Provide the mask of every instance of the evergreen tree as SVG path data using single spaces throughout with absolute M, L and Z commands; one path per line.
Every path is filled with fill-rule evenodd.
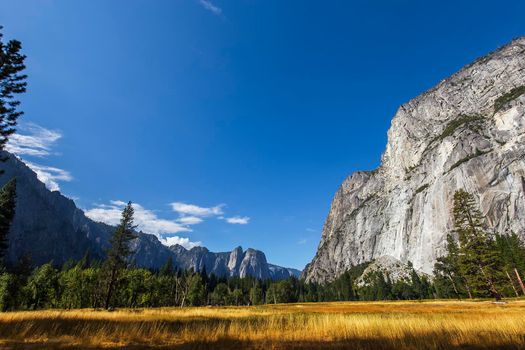
M 107 309 L 111 309 L 113 300 L 112 299 L 117 288 L 121 270 L 125 269 L 128 265 L 128 260 L 132 252 L 129 246 L 130 241 L 137 237 L 134 231 L 133 220 L 134 210 L 130 201 L 122 212 L 122 217 L 119 226 L 117 227 L 110 240 L 110 248 L 107 254 L 107 258 L 105 263 L 106 279 L 106 292 L 104 306 Z
M 188 294 L 187 298 L 190 305 L 194 306 L 198 306 L 203 305 L 206 301 L 205 287 L 200 274 L 198 273 L 192 273 L 188 278 Z
M 262 288 L 256 285 L 254 285 L 249 291 L 249 300 L 251 305 L 258 305 L 264 302 L 264 298 Z
M 434 268 L 434 274 L 435 278 L 434 281 L 439 298 L 440 297 L 444 298 L 457 297 L 459 300 L 467 289 L 464 287 L 466 279 L 460 274 L 459 251 L 459 247 L 456 241 L 452 235 L 448 233 L 447 238 L 447 255 L 438 258 Z
M 26 56 L 21 53 L 21 43 L 16 40 L 11 40 L 6 43 L 3 42 L 3 35 L 1 31 L 4 28 L 0 26 L 0 150 L 4 150 L 10 136 L 14 133 L 18 118 L 24 113 L 19 110 L 20 103 L 14 96 L 25 92 L 27 83 L 25 81 L 27 77 L 23 72 L 25 68 L 24 63 Z
M 12 220 L 13 220 L 15 212 L 16 200 L 16 179 L 13 178 L 5 185 L 0 189 L 0 266 L 8 246 L 8 235 Z
M 2 272 L 4 273 L 0 273 L 0 311 L 4 312 L 10 309 L 15 309 L 15 292 L 14 288 L 15 284 L 15 278 L 13 275 L 6 272 Z
M 58 281 L 58 273 L 52 265 L 52 263 L 47 263 L 35 269 L 29 278 L 26 286 L 27 296 L 28 294 L 27 307 L 31 309 L 52 308 L 57 306 L 59 300 Z
M 173 257 L 170 255 L 166 261 L 166 263 L 161 267 L 160 271 L 160 275 L 163 276 L 169 276 L 173 275 L 174 272 Z
M 497 252 L 494 240 L 488 235 L 483 226 L 483 218 L 481 213 L 477 207 L 474 197 L 470 194 L 463 190 L 458 190 L 454 195 L 454 210 L 453 208 L 455 230 L 459 238 L 459 269 L 461 274 L 465 276 L 468 286 L 472 293 L 482 296 L 492 296 L 497 300 L 501 299 L 501 292 L 497 289 L 502 277 L 501 260 Z
M 210 295 L 210 302 L 214 305 L 226 305 L 228 301 L 229 291 L 227 284 L 223 283 L 219 283 Z
M 514 286 L 518 284 L 520 292 L 525 295 L 525 287 L 519 271 L 525 271 L 525 244 L 515 232 L 507 235 L 496 235 L 495 239 L 495 243 L 498 250 L 498 254 L 502 257 L 505 272 L 517 296 L 519 294 L 518 289 Z

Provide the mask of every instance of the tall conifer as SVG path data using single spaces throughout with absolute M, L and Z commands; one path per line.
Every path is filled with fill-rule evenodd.
M 122 213 L 122 217 L 119 226 L 117 227 L 110 240 L 110 248 L 107 253 L 107 258 L 105 263 L 106 281 L 107 284 L 104 307 L 109 310 L 112 306 L 112 299 L 117 288 L 121 271 L 128 266 L 128 260 L 132 252 L 129 242 L 137 237 L 134 231 L 133 221 L 134 211 L 131 202 L 128 202 Z

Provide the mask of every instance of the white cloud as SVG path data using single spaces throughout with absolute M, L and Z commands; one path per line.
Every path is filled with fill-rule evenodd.
M 32 123 L 26 123 L 19 126 L 19 131 L 11 136 L 6 146 L 7 151 L 20 157 L 23 156 L 43 158 L 53 154 L 52 150 L 56 143 L 63 135 L 58 131 L 47 129 L 36 124 Z M 44 183 L 50 191 L 60 191 L 59 181 L 71 181 L 73 178 L 68 171 L 55 167 L 43 165 L 24 160 L 24 161 L 37 175 L 38 179 Z
M 243 217 L 235 216 L 233 217 L 225 218 L 225 221 L 231 224 L 239 224 L 244 225 L 249 223 L 250 219 L 249 217 L 245 216 Z
M 197 246 L 201 246 L 203 244 L 199 241 L 197 242 L 193 242 L 186 238 L 181 237 L 177 236 L 169 236 L 167 237 L 166 237 L 161 240 L 164 245 L 169 246 L 176 245 L 176 244 L 180 245 L 189 250 L 190 249 Z
M 177 221 L 181 223 L 181 224 L 190 225 L 194 225 L 203 222 L 203 219 L 199 217 L 191 216 L 186 216 L 179 218 Z
M 26 165 L 30 167 L 37 175 L 37 178 L 46 185 L 47 188 L 52 191 L 59 191 L 60 187 L 57 181 L 71 181 L 73 178 L 69 172 L 65 170 L 53 167 L 41 165 L 25 161 Z
M 138 230 L 141 230 L 147 233 L 153 234 L 160 238 L 164 234 L 174 234 L 180 232 L 191 232 L 192 230 L 186 226 L 174 220 L 162 219 L 157 216 L 154 212 L 143 207 L 139 204 L 133 202 L 133 207 L 135 211 L 134 216 L 134 222 Z M 110 201 L 109 205 L 103 204 L 91 209 L 85 211 L 86 216 L 96 221 L 103 222 L 110 225 L 118 225 L 120 221 L 122 210 L 126 203 L 122 201 Z
M 297 244 L 302 245 L 306 244 L 308 240 L 305 238 L 301 239 L 297 242 Z
M 207 0 L 198 0 L 199 4 L 205 9 L 209 11 L 218 16 L 220 16 L 222 13 L 222 9 L 219 7 L 213 4 L 211 1 Z
M 24 155 L 43 157 L 51 154 L 51 150 L 56 142 L 62 137 L 62 134 L 58 131 L 47 129 L 33 123 L 27 123 L 19 126 L 19 132 L 12 135 L 9 140 L 6 146 L 6 150 L 19 156 Z
M 191 216 L 184 216 L 174 220 L 165 219 L 159 218 L 155 212 L 145 208 L 137 203 L 133 203 L 134 213 L 134 224 L 137 225 L 137 230 L 156 235 L 160 242 L 167 246 L 178 244 L 188 249 L 202 245 L 202 242 L 193 242 L 189 238 L 173 235 L 180 232 L 192 232 L 192 229 L 188 226 L 200 223 L 204 220 L 199 217 Z M 86 216 L 96 221 L 103 222 L 110 225 L 119 225 L 123 209 L 127 203 L 120 200 L 113 200 L 106 204 L 100 204 L 93 208 L 85 211 Z
M 196 205 L 179 202 L 170 203 L 173 210 L 181 215 L 188 216 L 202 217 L 222 215 L 223 211 L 222 209 L 225 205 L 219 205 L 212 207 L 201 207 Z

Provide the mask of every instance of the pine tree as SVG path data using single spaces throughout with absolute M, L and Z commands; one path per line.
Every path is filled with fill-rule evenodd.
M 464 290 L 465 290 L 471 299 L 473 295 L 470 295 L 468 286 L 464 288 L 466 281 L 465 277 L 461 275 L 459 259 L 459 247 L 456 241 L 452 235 L 448 233 L 447 238 L 447 255 L 438 258 L 434 268 L 435 282 L 438 293 L 441 297 L 449 297 L 453 294 L 460 300 Z
M 128 265 L 128 260 L 132 252 L 129 245 L 130 241 L 137 237 L 134 231 L 133 221 L 134 211 L 131 202 L 128 202 L 122 213 L 121 221 L 110 239 L 110 244 L 111 246 L 107 253 L 107 258 L 104 266 L 107 276 L 107 285 L 104 305 L 106 309 L 111 309 L 113 300 L 112 299 L 117 288 L 121 270 L 125 269 Z
M 483 217 L 477 206 L 474 196 L 463 190 L 459 190 L 454 195 L 454 210 L 453 208 L 455 230 L 459 238 L 459 269 L 461 273 L 466 279 L 471 292 L 483 296 L 492 296 L 497 300 L 501 299 L 501 294 L 498 290 L 498 284 L 500 281 L 502 272 L 501 265 L 501 260 L 499 256 L 493 239 L 488 235 L 483 226 Z
M 8 235 L 12 220 L 13 220 L 15 212 L 16 198 L 16 179 L 13 178 L 5 185 L 0 189 L 0 266 L 8 246 Z
M 20 94 L 25 92 L 27 83 L 25 81 L 27 76 L 21 73 L 25 68 L 24 63 L 26 56 L 21 53 L 21 43 L 16 40 L 11 40 L 6 43 L 3 42 L 2 26 L 0 26 L 0 151 L 5 149 L 5 146 L 10 136 L 14 133 L 18 118 L 24 113 L 18 109 L 21 102 L 15 99 L 15 95 Z
M 170 255 L 163 266 L 161 267 L 160 272 L 159 270 L 161 276 L 169 276 L 173 275 L 174 271 L 173 257 Z
M 517 295 L 519 294 L 514 284 L 516 283 L 523 294 L 525 295 L 525 287 L 519 271 L 525 271 L 525 244 L 515 232 L 510 234 L 502 235 L 496 235 L 495 242 L 500 255 L 503 259 L 504 269 L 512 287 Z

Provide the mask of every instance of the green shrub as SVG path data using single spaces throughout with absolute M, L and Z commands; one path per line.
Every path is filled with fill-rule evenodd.
M 484 118 L 481 115 L 475 114 L 471 115 L 461 115 L 457 118 L 448 123 L 441 135 L 437 137 L 434 141 L 437 140 L 441 141 L 447 137 L 453 135 L 456 130 L 462 126 L 468 124 L 477 126 Z
M 500 110 L 509 102 L 515 99 L 524 94 L 525 94 L 525 85 L 518 87 L 514 88 L 507 93 L 499 97 L 495 100 L 494 107 L 494 113 L 498 112 Z

